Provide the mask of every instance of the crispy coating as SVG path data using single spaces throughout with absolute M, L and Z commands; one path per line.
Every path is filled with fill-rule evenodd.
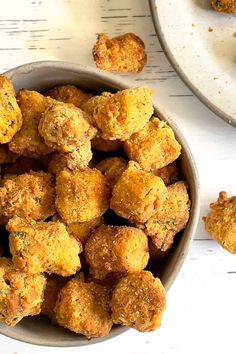
M 108 152 L 118 150 L 122 148 L 122 144 L 120 140 L 105 140 L 99 137 L 95 137 L 92 141 L 92 148 L 93 148 L 100 151 L 104 152 Z
M 148 171 L 152 171 L 163 167 L 169 164 L 175 160 L 179 157 L 181 151 L 181 147 L 175 138 L 173 130 L 164 122 L 159 120 L 158 118 L 154 118 L 149 121 L 144 128 L 138 132 L 132 135 L 128 140 L 124 142 L 124 149 L 129 159 L 138 162 L 143 169 Z
M 95 278 L 100 279 L 104 279 L 109 273 L 118 272 L 124 274 L 139 271 L 145 268 L 149 258 L 147 238 L 145 234 L 140 230 L 132 227 L 122 226 L 108 226 L 102 225 L 92 233 L 85 246 L 85 252 L 86 260 L 89 265 L 90 274 Z
M 98 170 L 89 168 L 84 171 L 62 171 L 57 175 L 56 184 L 56 208 L 65 223 L 85 222 L 89 221 L 102 215 L 108 208 L 110 191 L 105 177 Z
M 132 222 L 145 222 L 156 212 L 161 208 L 165 200 L 167 193 L 167 189 L 161 178 L 156 176 L 153 174 L 142 170 L 136 162 L 130 161 L 126 169 L 122 174 L 112 191 L 112 197 L 110 203 L 110 208 L 115 211 L 116 214 L 120 216 L 128 219 Z
M 41 308 L 41 313 L 48 316 L 54 323 L 55 321 L 55 314 L 54 310 L 55 306 L 58 296 L 59 291 L 65 286 L 69 279 L 70 278 L 60 276 L 53 274 L 46 278 L 46 285 L 44 293 L 44 299 Z
M 101 216 L 86 222 L 79 222 L 67 224 L 65 224 L 67 230 L 70 236 L 76 238 L 74 239 L 79 240 L 84 246 L 87 241 L 93 230 L 104 223 L 104 219 Z M 52 221 L 58 221 L 63 222 L 59 215 L 57 214 L 52 217 Z
M 146 55 L 144 42 L 139 37 L 132 33 L 127 33 L 123 35 L 109 39 L 107 35 L 101 32 L 98 36 L 96 43 L 93 48 L 93 58 L 96 65 L 100 69 L 108 71 L 129 72 L 137 73 L 141 71 L 147 62 L 147 55 Z
M 30 275 L 26 273 L 16 269 L 13 265 L 11 260 L 6 258 L 0 258 L 0 322 L 14 327 L 24 316 L 33 316 L 39 314 L 41 309 L 41 304 L 43 300 L 43 296 L 45 285 L 45 277 L 41 274 Z
M 97 106 L 100 105 L 100 106 L 105 105 L 108 99 L 108 98 L 112 98 L 114 94 L 110 93 L 112 92 L 106 92 L 106 91 L 101 94 L 102 95 L 97 95 L 92 97 L 82 105 L 82 110 L 86 112 L 90 118 L 90 123 L 94 125 L 95 121 L 93 118 L 93 114 Z
M 6 144 L 2 145 L 0 145 L 0 164 L 9 163 L 14 163 L 16 160 L 18 156 L 10 151 L 9 152 L 8 145 Z
M 58 324 L 70 330 L 79 334 L 82 334 L 89 338 L 96 337 L 102 337 L 108 335 L 112 326 L 112 323 L 110 309 L 110 297 L 107 288 L 93 282 L 86 283 L 81 275 L 69 281 L 62 289 L 59 293 L 58 299 L 55 307 L 56 319 Z
M 59 222 L 37 222 L 33 220 L 28 220 L 15 217 L 9 221 L 6 227 L 9 232 L 11 232 L 9 239 L 9 247 L 13 258 L 13 262 L 16 267 L 25 271 L 31 274 L 36 274 L 42 272 L 53 273 L 64 276 L 68 276 L 73 274 L 80 269 L 80 260 L 78 255 L 82 250 L 81 244 L 73 238 L 70 237 L 66 229 L 65 225 Z
M 98 133 L 100 137 L 106 140 L 126 140 L 134 133 L 141 130 L 148 121 L 153 113 L 152 100 L 152 90 L 146 87 L 140 87 L 119 91 L 115 94 L 107 93 L 106 92 L 99 96 L 92 97 L 84 106 L 83 109 L 93 117 L 93 122 L 98 129 Z
M 112 157 L 103 160 L 95 166 L 106 178 L 108 182 L 109 186 L 111 186 L 112 189 L 126 168 L 127 167 L 127 163 L 123 158 L 119 157 Z
M 55 213 L 55 191 L 54 180 L 51 174 L 43 172 L 32 172 L 17 176 L 13 176 L 10 178 L 5 178 L 2 182 L 2 186 L 0 189 L 0 216 L 6 218 L 6 221 L 15 216 L 18 216 L 24 218 L 30 218 L 36 220 L 43 220 L 51 216 Z
M 23 124 L 19 132 L 17 133 L 9 144 L 9 149 L 14 152 L 20 155 L 32 157 L 37 157 L 40 155 L 45 155 L 51 152 L 51 149 L 45 144 L 43 140 L 40 136 L 38 132 L 38 127 L 40 119 L 42 114 L 45 110 L 53 101 L 49 98 L 47 98 L 35 91 L 31 91 L 23 89 L 18 92 L 17 98 L 22 114 L 23 120 Z
M 62 102 L 55 101 L 52 105 L 48 107 L 42 115 L 39 125 L 39 132 L 42 137 L 47 145 L 53 149 L 63 153 L 64 152 L 72 152 L 80 148 L 81 144 L 92 139 L 96 133 L 96 129 L 88 123 L 89 118 L 87 114 L 80 109 L 71 104 L 67 104 Z
M 235 196 L 228 198 L 226 192 L 220 192 L 218 198 L 216 202 L 210 204 L 211 209 L 209 213 L 206 217 L 203 217 L 203 221 L 205 222 L 205 228 L 208 233 L 224 248 L 231 253 L 236 254 L 236 198 Z
M 145 271 L 131 274 L 120 280 L 113 293 L 111 306 L 112 308 L 112 318 L 114 323 L 129 326 L 143 332 L 152 331 L 160 327 L 163 313 L 166 307 L 166 293 L 161 281 L 153 276 L 151 272 Z
M 180 181 L 167 187 L 168 191 L 167 197 L 164 203 L 161 208 L 157 210 L 155 214 L 145 223 L 145 228 L 144 230 L 147 235 L 150 236 L 155 246 L 162 251 L 166 251 L 172 246 L 175 235 L 179 232 L 186 227 L 189 218 L 190 202 L 189 195 L 188 195 L 186 183 L 182 181 Z
M 56 174 L 65 169 L 74 170 L 83 170 L 87 168 L 89 163 L 92 158 L 91 143 L 92 142 L 88 141 L 80 145 L 80 147 L 76 150 L 72 152 L 61 154 L 63 153 L 55 153 L 53 154 L 50 162 L 48 168 L 49 172 Z
M 0 75 L 0 144 L 2 144 L 10 142 L 15 134 L 19 131 L 22 125 L 22 115 L 19 107 L 16 100 L 15 96 L 15 92 L 13 86 L 11 82 L 8 78 L 3 75 Z
M 76 107 L 81 108 L 84 103 L 90 98 L 92 97 L 92 95 L 85 92 L 73 85 L 62 85 L 60 86 L 56 86 L 46 92 L 45 96 L 49 96 L 54 99 L 61 102 L 74 104 Z
M 218 12 L 223 13 L 229 13 L 235 15 L 236 15 L 236 1 L 234 0 L 211 0 L 211 4 L 214 9 Z
M 166 186 L 167 186 L 174 183 L 178 181 L 179 175 L 179 170 L 177 164 L 174 162 L 154 171 L 153 172 L 155 175 L 161 177 L 164 182 Z

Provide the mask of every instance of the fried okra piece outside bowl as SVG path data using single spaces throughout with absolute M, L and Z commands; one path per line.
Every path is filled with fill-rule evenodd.
M 147 62 L 147 56 L 145 52 L 145 46 L 143 41 L 139 37 L 132 33 L 127 33 L 123 35 L 109 39 L 107 35 L 101 32 L 98 36 L 96 43 L 93 48 L 93 58 L 95 63 L 97 67 L 103 70 L 109 71 L 126 72 L 130 72 L 137 73 L 141 71 Z
M 231 14 L 236 15 L 236 4 L 235 0 L 211 0 L 211 4 L 214 9 L 218 12 L 223 13 L 227 13 Z
M 236 196 L 228 197 L 226 192 L 220 192 L 218 198 L 216 202 L 210 204 L 210 210 L 207 216 L 203 218 L 205 225 L 206 230 L 212 237 L 215 240 L 225 249 L 231 253 L 236 254 Z
M 19 303 L 13 314 L 7 307 L 3 312 L 6 319 L 16 314 L 15 319 L 23 319 L 14 327 L 0 324 L 0 332 L 13 338 L 33 344 L 64 347 L 88 345 L 112 338 L 126 331 L 128 325 L 142 331 L 153 330 L 159 326 L 165 306 L 165 294 L 163 285 L 167 291 L 176 277 L 187 253 L 189 244 L 195 229 L 199 212 L 197 172 L 189 148 L 175 123 L 161 114 L 152 104 L 152 91 L 146 87 L 134 87 L 123 79 L 97 70 L 68 63 L 54 62 L 38 62 L 14 69 L 7 73 L 8 78 L 12 79 L 22 117 L 22 125 L 3 149 L 4 175 L 0 185 L 2 204 L 8 205 L 8 213 L 4 212 L 2 229 L 7 228 L 10 235 L 11 267 L 18 272 L 23 280 L 26 273 L 29 284 L 23 295 L 25 300 Z M 153 244 L 153 238 L 146 234 L 145 224 L 159 212 L 161 226 L 171 222 L 175 226 L 174 233 L 185 225 L 184 214 L 189 215 L 189 220 L 181 235 L 172 236 L 173 244 L 166 252 Z M 168 189 L 181 182 L 187 181 L 187 196 L 182 192 L 178 194 L 180 203 L 183 207 L 183 222 L 170 212 L 172 202 L 168 200 Z M 55 202 L 44 213 L 40 206 L 39 195 Z M 34 183 L 35 173 L 50 175 L 51 185 L 42 177 L 41 184 Z M 123 207 L 117 190 L 121 190 L 125 187 Z M 22 170 L 18 169 L 23 158 L 29 159 Z M 132 311 L 137 298 L 140 304 L 135 315 Z M 141 152 L 132 150 L 134 139 Z M 146 140 L 148 133 L 153 140 L 150 146 Z M 22 298 L 21 288 L 14 298 Z M 27 207 L 27 194 L 30 198 L 30 207 Z M 166 209 L 161 208 L 168 202 L 171 206 Z M 29 301 L 34 291 L 35 302 Z M 44 279 L 40 287 L 36 279 Z M 34 220 L 30 216 L 31 209 L 34 213 Z M 153 156 L 145 155 L 148 149 Z M 43 315 L 34 317 L 40 310 Z M 34 167 L 37 160 L 41 167 Z M 187 209 L 190 198 L 191 210 Z M 154 141 L 158 135 L 159 145 Z M 162 118 L 169 124 L 161 123 Z M 165 142 L 169 138 L 169 148 Z M 104 256 L 107 262 L 101 262 Z M 157 160 L 155 154 L 161 155 Z M 133 177 L 137 174 L 137 182 Z M 143 197 L 145 208 L 141 202 Z

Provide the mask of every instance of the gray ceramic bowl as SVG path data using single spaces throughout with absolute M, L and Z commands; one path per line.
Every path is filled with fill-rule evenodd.
M 70 63 L 50 61 L 46 61 L 27 64 L 8 71 L 6 74 L 13 82 L 16 91 L 21 88 L 33 89 L 40 91 L 59 84 L 67 83 L 76 84 L 83 89 L 90 91 L 101 92 L 105 90 L 113 90 L 129 88 L 135 84 L 128 84 L 126 80 L 122 78 L 90 68 Z M 160 117 L 166 120 L 174 130 L 178 140 L 182 146 L 181 163 L 183 176 L 189 184 L 192 203 L 191 216 L 187 227 L 179 238 L 178 237 L 173 248 L 168 256 L 156 268 L 154 265 L 152 270 L 154 274 L 160 277 L 166 289 L 168 290 L 178 274 L 188 251 L 190 243 L 195 231 L 199 215 L 199 185 L 198 176 L 195 164 L 189 148 L 182 134 L 172 120 L 165 118 L 161 112 L 155 109 L 155 113 Z M 73 346 L 81 346 L 100 342 L 104 340 L 110 339 L 124 332 L 127 328 L 119 326 L 114 327 L 108 337 L 100 339 L 93 339 L 89 341 L 84 337 L 72 333 L 64 329 L 50 324 L 49 320 L 42 316 L 24 318 L 16 327 L 8 327 L 0 324 L 0 333 L 15 339 L 29 343 L 38 345 L 68 347 Z

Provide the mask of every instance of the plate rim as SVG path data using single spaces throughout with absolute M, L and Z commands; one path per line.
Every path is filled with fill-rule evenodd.
M 149 0 L 149 6 L 151 14 L 152 21 L 155 29 L 156 34 L 160 42 L 162 48 L 168 60 L 175 70 L 179 76 L 196 97 L 207 107 L 214 113 L 215 113 L 217 117 L 223 119 L 227 123 L 236 128 L 236 118 L 233 117 L 227 114 L 210 101 L 192 82 L 189 78 L 187 74 L 182 70 L 180 66 L 175 59 L 174 55 L 169 47 L 164 34 L 161 27 L 159 19 L 158 12 L 156 6 L 156 0 Z

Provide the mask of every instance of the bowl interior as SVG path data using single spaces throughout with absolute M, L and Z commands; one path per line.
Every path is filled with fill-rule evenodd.
M 59 84 L 74 84 L 85 90 L 99 93 L 106 90 L 110 91 L 128 88 L 132 85 L 125 84 L 122 79 L 109 74 L 105 74 L 93 69 L 79 66 L 80 65 L 60 62 L 38 62 L 21 66 L 6 73 L 6 74 L 13 82 L 16 91 L 23 88 L 40 91 L 44 90 Z M 155 109 L 155 114 L 164 119 L 169 123 L 175 132 L 176 136 L 182 147 L 182 153 L 180 159 L 180 163 L 182 171 L 182 177 L 188 182 L 192 204 L 190 220 L 187 227 L 176 239 L 173 247 L 168 256 L 161 261 L 151 267 L 152 272 L 161 279 L 167 291 L 175 279 L 188 252 L 189 244 L 194 232 L 198 219 L 199 208 L 198 193 L 198 176 L 194 162 L 188 146 L 177 126 L 169 119 L 164 118 L 161 112 Z M 127 328 L 115 325 L 108 337 L 89 340 L 82 336 L 77 335 L 60 327 L 53 326 L 47 318 L 42 316 L 24 318 L 14 329 L 0 324 L 0 333 L 18 340 L 24 341 L 33 344 L 51 346 L 79 346 L 91 344 L 106 340 L 125 332 Z

